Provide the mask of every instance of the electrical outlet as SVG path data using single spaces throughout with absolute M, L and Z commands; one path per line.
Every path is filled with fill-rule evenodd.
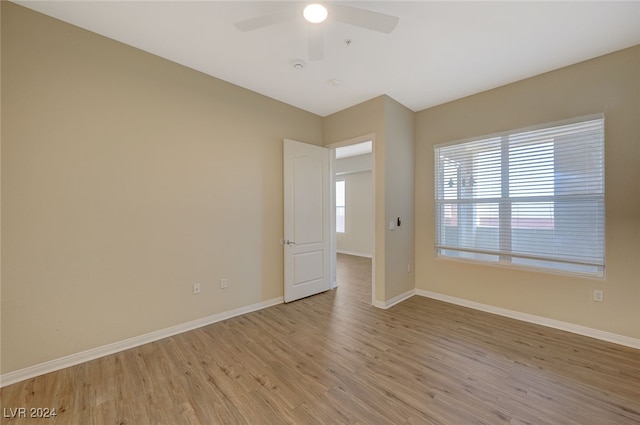
M 193 294 L 196 295 L 200 294 L 201 290 L 201 286 L 200 283 L 194 283 L 193 286 Z
M 411 266 L 409 263 L 407 266 L 407 273 L 410 273 L 411 271 Z
M 593 293 L 593 300 L 597 302 L 603 302 L 604 300 L 603 290 L 594 290 Z
M 220 280 L 220 288 L 222 289 L 226 289 L 228 287 L 228 283 L 226 278 L 224 278 Z

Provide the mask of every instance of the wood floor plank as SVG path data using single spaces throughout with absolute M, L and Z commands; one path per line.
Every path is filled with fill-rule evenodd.
M 340 255 L 337 269 L 339 288 L 292 303 L 262 310 L 2 388 L 0 394 L 3 409 L 56 407 L 58 415 L 54 420 L 2 416 L 2 425 L 42 424 L 123 425 L 251 425 L 374 424 L 435 425 L 498 424 L 521 425 L 640 425 L 640 351 L 597 340 L 416 296 L 384 311 L 371 306 L 371 259 Z

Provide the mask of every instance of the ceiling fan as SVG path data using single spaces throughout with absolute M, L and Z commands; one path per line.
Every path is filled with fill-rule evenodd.
M 390 34 L 398 24 L 399 18 L 394 16 L 363 9 L 347 6 L 332 4 L 323 4 L 313 3 L 303 7 L 297 6 L 285 9 L 269 14 L 241 21 L 235 23 L 236 28 L 244 32 L 251 31 L 279 23 L 302 18 L 314 25 L 310 29 L 308 41 L 309 55 L 309 60 L 315 61 L 324 59 L 324 35 L 323 28 L 318 25 L 328 19 L 383 33 Z

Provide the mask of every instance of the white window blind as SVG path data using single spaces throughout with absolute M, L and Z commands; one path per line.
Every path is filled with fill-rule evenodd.
M 602 276 L 604 271 L 605 222 L 604 185 L 604 117 L 597 116 L 566 123 L 509 132 L 476 140 L 435 146 L 435 164 L 436 252 L 438 256 L 482 261 Z
M 346 205 L 345 200 L 345 180 L 336 181 L 336 233 L 345 233 L 345 223 L 346 225 L 345 209 Z

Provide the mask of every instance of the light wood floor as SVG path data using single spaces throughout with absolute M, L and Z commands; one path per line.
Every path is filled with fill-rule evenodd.
M 386 311 L 370 307 L 370 260 L 339 255 L 339 289 L 298 301 L 259 311 L 10 386 L 1 389 L 2 408 L 57 407 L 58 415 L 55 420 L 2 418 L 2 424 L 156 425 L 269 424 L 454 424 L 532 424 L 539 425 L 640 424 L 640 351 L 419 297 L 412 298 Z

